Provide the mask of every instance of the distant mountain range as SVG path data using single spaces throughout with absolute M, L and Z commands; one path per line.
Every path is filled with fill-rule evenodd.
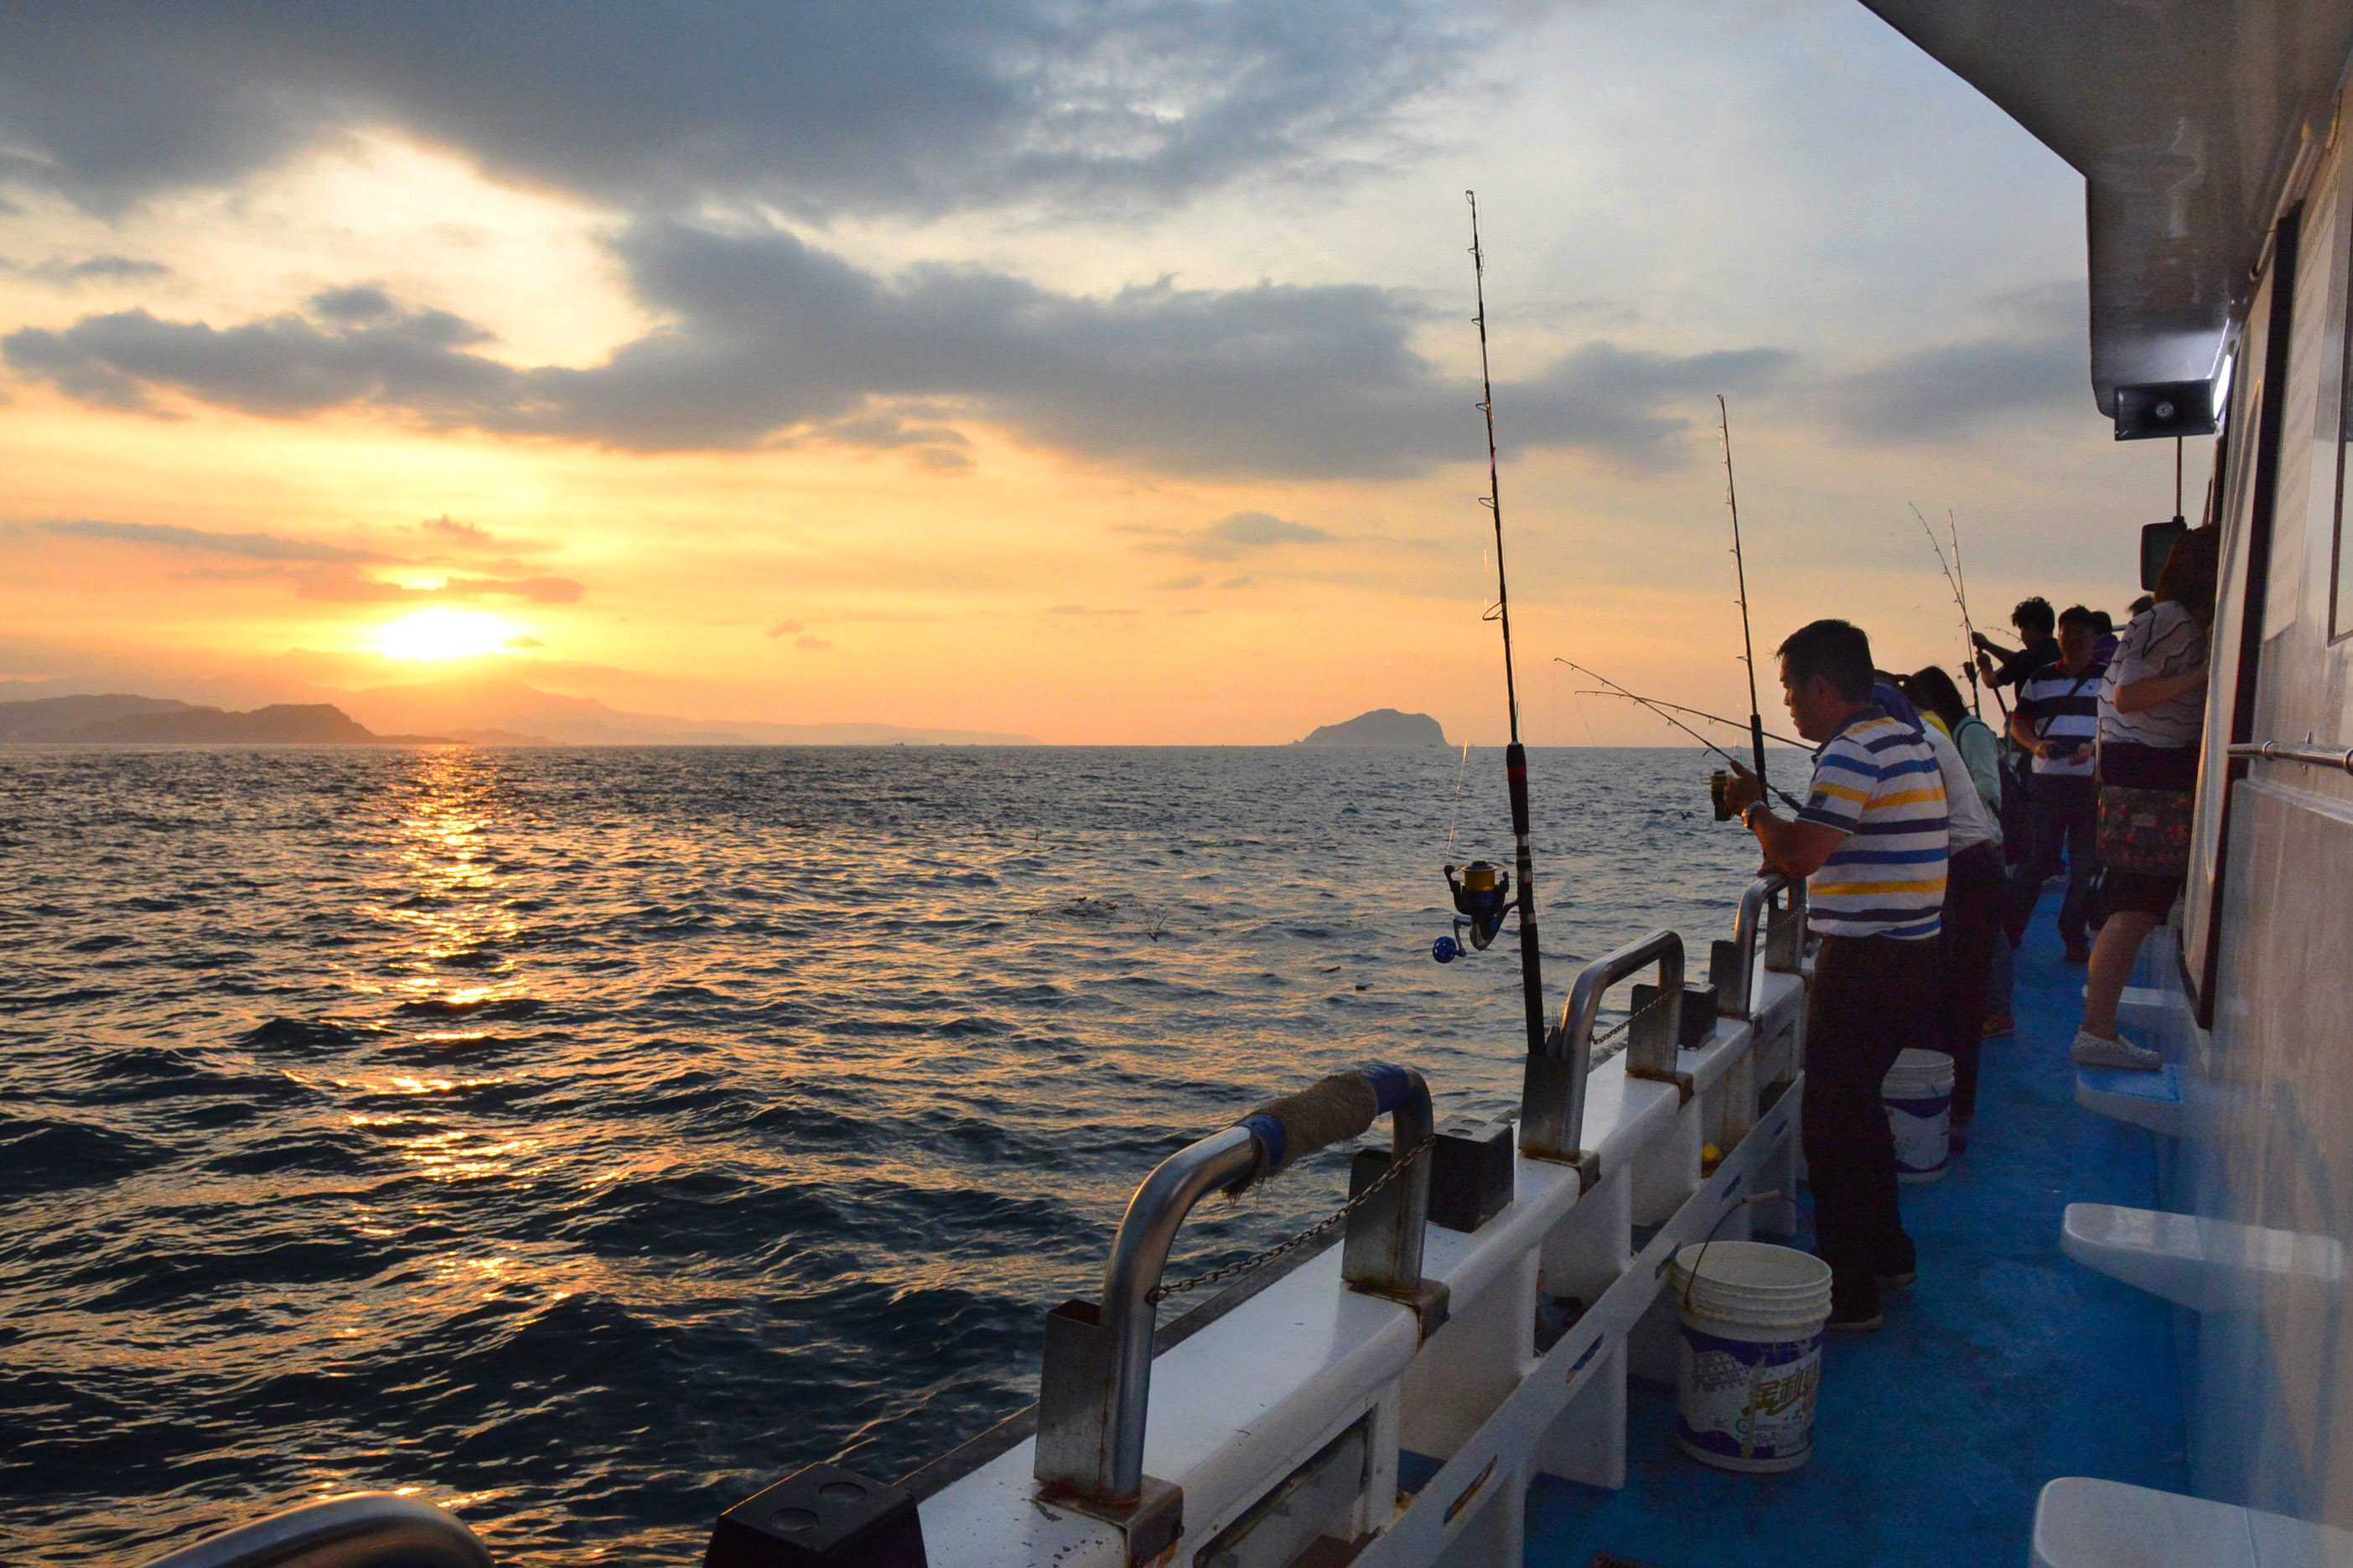
M 1448 743 L 1439 722 L 1430 715 L 1384 708 L 1368 711 L 1344 722 L 1319 727 L 1295 744 L 1306 746 L 1346 748 L 1386 748 L 1444 746 Z
M 1030 744 L 1029 736 L 859 723 L 793 725 L 745 721 L 707 721 L 618 710 L 594 700 L 546 693 L 509 677 L 486 677 L 320 694 L 334 701 L 271 704 L 244 713 L 174 700 L 118 693 L 63 696 L 0 702 L 0 742 L 293 744 L 460 742 L 478 744 Z

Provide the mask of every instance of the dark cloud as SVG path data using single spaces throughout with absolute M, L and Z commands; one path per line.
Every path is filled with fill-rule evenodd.
M 2084 400 L 2084 342 L 2080 331 L 2073 334 L 1988 338 L 1915 351 L 1841 378 L 1831 384 L 1831 409 L 1840 425 L 1853 437 L 1876 443 L 1940 444 L 1967 440 L 1988 424 L 2007 417 L 2079 410 Z
M 360 324 L 394 316 L 398 313 L 393 300 L 382 289 L 373 286 L 354 286 L 322 292 L 314 296 L 311 302 L 313 311 L 326 320 L 343 324 Z
M 788 618 L 776 622 L 766 628 L 765 637 L 774 639 L 802 632 L 805 628 L 802 621 Z
M 668 0 L 590 7 L 553 0 L 361 0 L 338 5 L 155 5 L 100 0 L 26 0 L 10 7 L 0 85 L 0 176 L 52 188 L 101 211 L 171 187 L 227 183 L 342 132 L 382 125 L 463 151 L 497 176 L 561 187 L 636 208 L 680 208 L 709 196 L 768 201 L 804 214 L 835 210 L 926 212 L 1040 196 L 1166 201 L 1243 173 L 1327 167 L 1335 146 L 1378 132 L 1465 60 L 1477 29 L 1436 0 L 1295 0 L 1280 7 L 1163 0 L 1072 5 L 1050 0 L 880 0 L 858 5 Z
M 1875 443 L 1939 444 L 1964 440 L 1989 423 L 2012 416 L 2046 416 L 2061 410 L 2078 415 L 2084 405 L 2086 294 L 2081 279 L 2004 290 L 1978 302 L 1994 330 L 1978 338 L 1908 352 L 1831 382 L 1827 389 L 1831 415 L 1851 436 Z
M 29 264 L 17 264 L 0 259 L 0 272 L 12 272 L 66 288 L 93 283 L 132 283 L 151 281 L 172 275 L 173 268 L 160 262 L 112 254 L 104 254 L 73 261 L 53 258 Z
M 947 416 L 981 419 L 1064 452 L 1181 475 L 1307 478 L 1400 476 L 1477 454 L 1471 389 L 1441 374 L 1412 344 L 1426 312 L 1404 294 L 1361 285 L 1186 289 L 1166 279 L 1102 299 L 1056 293 L 998 272 L 928 263 L 890 279 L 860 270 L 779 230 L 733 233 L 656 221 L 634 226 L 615 243 L 638 298 L 666 322 L 591 367 L 512 368 L 481 352 L 488 335 L 449 313 L 396 306 L 353 320 L 329 313 L 332 294 L 301 311 L 224 329 L 127 310 L 0 337 L 0 357 L 16 372 L 105 407 L 154 411 L 162 391 L 265 416 L 368 405 L 437 426 L 571 439 L 638 451 L 743 448 L 819 439 L 910 447 L 955 463 L 965 457 Z M 1770 348 L 1676 355 L 1594 342 L 1573 351 L 1535 380 L 1496 388 L 1510 448 L 1582 448 L 1639 469 L 1681 462 L 1709 393 L 1754 391 L 1781 376 L 1790 357 Z
M 489 333 L 444 310 L 401 311 L 355 321 L 290 312 L 220 331 L 202 322 L 169 321 L 135 310 L 86 317 L 63 331 L 25 328 L 0 338 L 0 359 L 20 373 L 42 376 L 86 401 L 131 411 L 152 408 L 151 389 L 164 388 L 247 413 L 285 418 L 361 403 L 408 409 L 439 424 L 466 423 L 471 412 L 513 387 L 514 371 L 469 350 L 491 342 Z
M 818 652 L 831 651 L 834 647 L 834 643 L 813 635 L 801 635 L 795 638 L 794 647 L 799 650 Z
M 54 535 L 106 540 L 171 550 L 202 552 L 259 561 L 359 564 L 388 559 L 375 552 L 259 532 L 221 532 L 175 525 L 69 519 L 30 525 L 35 531 Z

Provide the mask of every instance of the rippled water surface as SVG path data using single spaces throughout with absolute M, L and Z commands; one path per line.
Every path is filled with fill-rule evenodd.
M 0 761 L 0 1531 L 12 1560 L 133 1561 L 206 1529 L 325 1491 L 407 1486 L 459 1510 L 507 1563 L 695 1563 L 718 1510 L 802 1463 L 828 1457 L 894 1476 L 1030 1401 L 1041 1310 L 1092 1287 L 1125 1196 L 1155 1161 L 1264 1097 L 1371 1055 L 1419 1066 L 1448 1117 L 1509 1109 L 1521 1052 L 1516 963 L 1504 950 L 1436 966 L 1459 753 L 1241 750 L 16 750 Z M 1725 934 L 1754 848 L 1708 816 L 1700 752 L 1560 751 L 1535 754 L 1539 879 L 1555 1006 L 1577 963 L 1660 923 L 1697 942 Z M 1329 1210 L 1343 1184 L 1335 1151 L 1241 1205 L 1207 1206 L 1180 1244 L 1179 1267 L 1233 1259 Z M 1472 753 L 1453 858 L 1510 853 L 1499 753 Z

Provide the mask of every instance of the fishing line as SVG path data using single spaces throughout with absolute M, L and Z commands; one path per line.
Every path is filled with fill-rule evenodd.
M 1447 838 L 1447 851 L 1451 857 L 1455 842 L 1463 781 L 1471 748 L 1467 741 L 1463 745 L 1453 797 Z
M 1556 661 L 1601 682 L 1610 689 L 1606 695 L 1617 695 L 1638 703 L 1674 728 L 1689 736 L 1707 751 L 1745 771 L 1746 764 L 1676 718 L 1662 705 L 1623 688 L 1597 671 L 1570 660 L 1556 656 Z M 1802 809 L 1802 803 L 1779 789 L 1767 786 L 1774 795 L 1793 810 Z
M 1623 691 L 1582 689 L 1577 695 L 1616 698 L 1640 701 L 1646 705 L 1698 719 L 1748 733 L 1748 725 L 1739 720 L 1652 698 L 1632 696 Z M 1810 749 L 1807 742 L 1771 731 L 1765 731 L 1765 738 L 1770 742 L 1801 749 Z

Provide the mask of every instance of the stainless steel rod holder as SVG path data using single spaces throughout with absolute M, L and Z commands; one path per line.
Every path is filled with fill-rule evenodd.
M 1264 1171 L 1314 1151 L 1290 1149 L 1280 1161 L 1250 1127 L 1237 1125 L 1196 1142 L 1162 1162 L 1135 1191 L 1114 1239 L 1105 1270 L 1101 1304 L 1069 1302 L 1048 1315 L 1034 1474 L 1049 1494 L 1081 1510 L 1126 1524 L 1135 1510 L 1181 1507 L 1175 1489 L 1144 1476 L 1143 1463 L 1159 1286 L 1177 1232 L 1194 1206 L 1210 1193 L 1246 1185 Z M 1350 1285 L 1411 1303 L 1419 1289 L 1429 1180 L 1427 1142 L 1434 1121 L 1429 1090 L 1420 1075 L 1407 1068 L 1364 1068 L 1366 1080 L 1385 1087 L 1392 1131 L 1391 1163 L 1411 1156 L 1414 1167 L 1351 1215 L 1342 1268 Z
M 1521 1150 L 1529 1157 L 1584 1165 L 1581 1138 L 1594 1027 L 1605 994 L 1613 985 L 1655 963 L 1662 1002 L 1651 1018 L 1635 1026 L 1639 1033 L 1630 1051 L 1630 1070 L 1647 1068 L 1660 1077 L 1662 1066 L 1655 1060 L 1663 1049 L 1662 1074 L 1672 1074 L 1684 970 L 1683 943 L 1678 932 L 1662 928 L 1588 965 L 1577 977 L 1558 1025 L 1546 1038 L 1545 1052 L 1526 1058 L 1520 1123 Z

